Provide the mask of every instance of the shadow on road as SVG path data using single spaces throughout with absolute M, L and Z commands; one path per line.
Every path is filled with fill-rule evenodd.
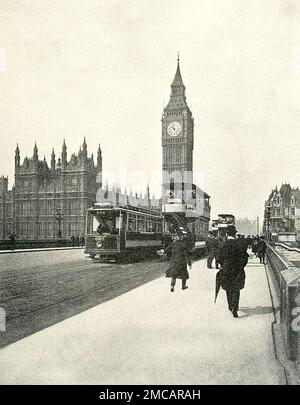
M 270 306 L 262 307 L 264 306 L 257 306 L 257 307 L 250 308 L 252 307 L 242 307 L 241 306 L 240 311 L 244 313 L 244 314 L 240 316 L 240 318 L 244 318 L 255 315 L 263 315 L 273 313 L 273 308 Z
M 156 260 L 127 264 L 98 264 L 84 259 L 72 262 L 42 266 L 35 266 L 31 268 L 6 271 L 1 271 L 0 298 L 0 305 L 6 312 L 6 332 L 1 335 L 0 348 L 17 341 L 52 325 L 107 301 L 115 298 L 162 276 L 165 272 L 167 264 Z

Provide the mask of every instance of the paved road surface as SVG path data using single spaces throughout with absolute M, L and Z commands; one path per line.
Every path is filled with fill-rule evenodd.
M 82 250 L 73 251 L 56 251 L 0 255 L 0 306 L 5 309 L 7 318 L 6 333 L 0 335 L 0 348 L 94 306 L 113 298 L 156 278 L 163 274 L 166 263 L 155 262 L 145 262 L 123 265 L 96 263 L 85 257 Z
M 220 292 L 217 303 L 213 304 L 214 290 L 215 270 L 207 270 L 204 259 L 194 263 L 189 282 L 189 289 L 182 291 L 177 285 L 174 293 L 169 292 L 169 279 L 161 277 L 108 301 L 21 340 L 0 350 L 0 384 L 7 384 L 199 384 L 278 384 L 285 383 L 282 369 L 275 358 L 271 328 L 271 323 L 274 318 L 264 266 L 257 263 L 258 259 L 252 259 L 247 267 L 246 288 L 242 291 L 240 318 L 236 320 L 227 309 L 224 291 Z

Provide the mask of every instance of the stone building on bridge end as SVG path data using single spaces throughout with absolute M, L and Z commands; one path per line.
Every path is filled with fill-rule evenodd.
M 299 188 L 293 188 L 288 184 L 282 184 L 279 190 L 276 186 L 271 192 L 268 198 L 265 202 L 263 232 L 270 237 L 277 238 L 279 233 L 295 233 L 298 241 L 300 241 L 300 192 Z

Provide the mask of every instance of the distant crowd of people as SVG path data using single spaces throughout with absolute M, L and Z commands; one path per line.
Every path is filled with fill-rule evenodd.
M 79 246 L 84 247 L 85 243 L 85 237 L 82 233 L 79 237 L 79 235 L 72 235 L 70 239 L 71 239 L 71 245 L 75 247 L 75 246 Z M 9 245 L 10 250 L 15 250 L 17 237 L 15 234 L 10 234 L 9 237 L 10 244 Z
M 213 231 L 209 232 L 206 240 L 207 258 L 207 268 L 213 269 L 213 261 L 215 261 L 215 268 L 219 270 L 216 275 L 216 299 L 220 288 L 224 289 L 226 293 L 228 308 L 232 313 L 236 319 L 238 315 L 240 296 L 240 291 L 244 288 L 246 276 L 244 268 L 247 266 L 249 256 L 248 249 L 252 250 L 254 256 L 259 258 L 261 264 L 265 264 L 265 257 L 267 246 L 263 237 L 249 235 L 246 237 L 238 233 L 234 225 L 229 225 L 226 229 L 226 234 L 223 236 L 218 233 Z M 183 291 L 189 287 L 186 284 L 189 277 L 189 271 L 192 267 L 190 243 L 190 239 L 191 235 L 185 230 L 179 228 L 170 245 L 165 249 L 164 254 L 170 256 L 170 264 L 166 272 L 166 277 L 171 278 L 171 284 L 170 291 L 174 292 L 177 279 L 181 279 L 181 287 Z
M 215 266 L 217 270 L 219 267 L 219 255 L 222 248 L 227 238 L 221 235 L 216 231 L 210 231 L 206 239 L 207 262 L 207 266 L 210 270 L 212 267 L 213 260 L 215 260 Z M 265 264 L 265 260 L 266 248 L 267 246 L 263 236 L 249 236 L 245 237 L 245 235 L 237 233 L 236 235 L 236 239 L 241 246 L 246 250 L 251 249 L 254 255 L 260 259 L 260 263 Z
M 267 246 L 263 236 L 254 236 L 238 234 L 235 226 L 232 225 L 227 227 L 225 238 L 214 231 L 209 232 L 206 242 L 206 247 L 208 256 L 207 261 L 207 267 L 212 270 L 212 264 L 214 259 L 216 269 L 221 268 L 216 277 L 216 285 L 222 287 L 226 292 L 228 305 L 228 309 L 232 312 L 234 317 L 238 317 L 238 313 L 240 296 L 240 290 L 244 289 L 246 276 L 244 269 L 247 264 L 249 255 L 248 249 L 252 250 L 254 256 L 259 258 L 261 264 L 265 264 L 265 257 Z

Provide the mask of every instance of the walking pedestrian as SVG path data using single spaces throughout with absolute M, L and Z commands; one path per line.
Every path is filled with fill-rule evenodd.
M 182 290 L 189 288 L 186 284 L 187 279 L 189 279 L 189 274 L 187 269 L 187 265 L 189 266 L 189 270 L 191 270 L 192 265 L 187 244 L 185 238 L 185 234 L 180 233 L 175 236 L 173 241 L 166 249 L 164 253 L 169 254 L 167 253 L 171 252 L 170 264 L 168 270 L 167 268 L 166 277 L 171 277 L 171 287 L 170 291 L 174 293 L 174 289 L 176 282 L 177 277 L 182 280 Z
M 258 243 L 258 236 L 253 238 L 252 247 L 252 252 L 254 253 L 255 257 L 257 257 Z
M 252 245 L 252 240 L 250 235 L 248 235 L 247 238 L 247 248 L 250 249 L 251 249 Z
M 14 234 L 10 234 L 9 238 L 10 242 L 10 249 L 13 250 L 15 249 L 16 241 L 16 239 Z
M 247 251 L 248 245 L 247 239 L 242 234 L 238 236 L 236 240 L 237 240 L 241 247 L 244 251 Z
M 267 246 L 263 236 L 259 238 L 258 243 L 258 247 L 257 251 L 259 259 L 260 259 L 260 263 L 265 264 L 265 257 Z
M 85 243 L 85 238 L 83 234 L 81 234 L 80 239 L 80 246 L 83 247 L 84 247 Z
M 219 269 L 219 264 L 220 266 L 219 260 L 220 252 L 223 247 L 225 243 L 225 237 L 223 237 L 220 233 L 217 237 L 216 235 L 217 242 L 216 247 L 215 257 L 216 269 Z
M 216 251 L 218 244 L 217 238 L 214 236 L 212 231 L 211 230 L 208 234 L 208 235 L 205 242 L 206 250 L 208 256 L 207 259 L 207 267 L 210 269 L 212 269 L 212 263 L 216 256 Z
M 237 318 L 238 314 L 240 295 L 240 290 L 244 288 L 245 282 L 245 274 L 244 267 L 246 266 L 248 259 L 248 255 L 243 245 L 237 240 L 235 238 L 237 232 L 235 226 L 231 225 L 227 229 L 227 239 L 223 247 L 220 252 L 219 261 L 222 267 L 218 274 L 220 275 L 221 285 L 226 292 L 228 308 L 232 313 L 235 318 Z

